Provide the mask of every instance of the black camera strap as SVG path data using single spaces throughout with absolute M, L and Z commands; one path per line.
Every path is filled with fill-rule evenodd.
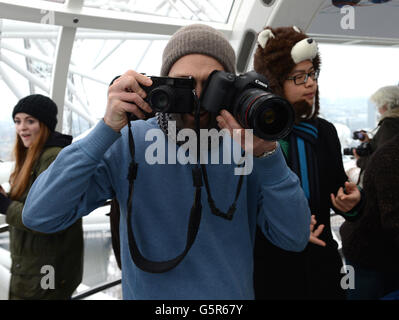
M 216 207 L 215 202 L 211 195 L 211 192 L 207 175 L 206 166 L 201 164 L 204 181 L 204 182 L 208 197 L 207 199 L 212 213 L 215 215 L 228 220 L 232 220 L 236 209 L 236 205 L 238 198 L 240 194 L 243 181 L 243 175 L 241 175 L 238 183 L 235 197 L 234 201 L 227 211 L 227 213 L 222 212 L 221 210 Z
M 135 146 L 131 128 L 130 117 L 128 114 L 128 120 L 129 148 L 131 156 L 131 162 L 129 166 L 129 172 L 127 177 L 129 181 L 129 188 L 127 206 L 127 224 L 128 242 L 130 254 L 133 261 L 137 267 L 144 271 L 152 273 L 161 273 L 166 272 L 176 267 L 185 257 L 191 248 L 196 238 L 201 220 L 202 212 L 201 198 L 202 178 L 204 179 L 206 189 L 208 197 L 208 202 L 212 213 L 228 220 L 232 220 L 236 207 L 236 203 L 240 193 L 243 181 L 243 175 L 241 175 L 238 184 L 234 201 L 226 214 L 217 208 L 211 194 L 207 173 L 205 165 L 200 165 L 200 143 L 197 143 L 197 165 L 192 169 L 193 182 L 195 189 L 194 201 L 190 213 L 186 239 L 186 245 L 182 253 L 172 259 L 164 261 L 151 261 L 143 256 L 138 246 L 131 226 L 132 212 L 132 204 L 134 188 L 134 181 L 137 177 L 138 165 L 135 160 Z M 200 105 L 198 99 L 194 93 L 196 106 L 195 120 L 196 124 L 196 131 L 197 137 L 200 137 Z
M 135 148 L 133 136 L 131 130 L 130 118 L 128 116 L 129 138 L 129 146 L 131 157 L 131 162 L 129 166 L 128 181 L 129 179 L 129 189 L 127 205 L 127 228 L 129 249 L 131 257 L 137 267 L 144 271 L 152 273 L 161 273 L 169 271 L 178 265 L 185 257 L 195 241 L 198 231 L 201 219 L 202 212 L 201 195 L 202 180 L 200 163 L 198 160 L 196 166 L 193 170 L 193 182 L 195 189 L 194 201 L 190 213 L 187 233 L 186 244 L 185 248 L 181 254 L 172 259 L 164 261 L 152 261 L 145 258 L 138 247 L 131 225 L 132 205 L 134 186 L 134 181 L 137 176 L 138 165 L 135 160 Z M 200 110 L 197 98 L 196 119 L 196 131 L 199 138 L 199 112 Z M 197 160 L 199 159 L 200 153 L 200 145 L 198 142 L 197 147 Z

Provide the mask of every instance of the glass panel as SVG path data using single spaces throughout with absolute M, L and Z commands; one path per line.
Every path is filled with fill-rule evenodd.
M 229 18 L 230 12 L 234 4 L 235 0 L 219 0 L 215 1 L 211 0 L 154 0 L 150 1 L 146 0 L 107 0 L 103 1 L 93 0 L 85 0 L 84 6 L 99 9 L 126 12 L 140 14 L 144 14 L 196 21 L 207 21 L 212 22 L 227 23 Z
M 12 110 L 19 99 L 30 94 L 37 93 L 48 95 L 50 86 L 58 27 L 40 24 L 13 21 L 3 19 L 0 23 L 0 28 L 1 38 L 0 47 L 2 58 L 0 64 L 0 96 L 2 100 L 2 104 L 0 116 L 0 134 L 2 138 L 0 142 L 0 160 L 5 161 L 11 161 L 11 154 L 15 136 L 15 131 L 12 119 Z
M 361 141 L 353 139 L 353 132 L 362 129 L 374 133 L 378 124 L 376 107 L 369 100 L 370 96 L 380 88 L 389 85 L 398 85 L 399 66 L 397 60 L 399 48 L 370 46 L 319 44 L 322 60 L 321 72 L 319 79 L 321 116 L 335 124 L 342 148 L 357 147 Z M 354 170 L 355 177 L 358 173 L 354 157 L 344 156 L 344 164 L 349 176 L 351 176 L 351 170 Z
M 72 64 L 73 68 L 70 67 L 67 94 L 69 101 L 74 105 L 79 108 L 91 117 L 98 120 L 104 116 L 107 100 L 107 89 L 109 84 L 115 77 L 124 73 L 128 70 L 133 70 L 150 75 L 159 75 L 161 64 L 161 54 L 166 44 L 169 37 L 165 36 L 158 36 L 131 34 L 104 31 L 102 34 L 104 38 L 98 39 L 97 33 L 90 32 L 90 30 L 79 29 L 72 53 Z M 78 125 L 74 122 L 70 122 L 74 119 L 69 116 L 68 123 L 65 123 L 67 117 L 65 117 L 64 123 L 69 130 L 65 131 L 71 133 L 75 136 L 83 132 L 88 125 L 83 123 Z

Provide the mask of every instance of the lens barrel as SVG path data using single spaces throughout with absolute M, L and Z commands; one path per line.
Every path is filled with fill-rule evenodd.
M 167 85 L 162 85 L 152 90 L 149 94 L 148 101 L 153 111 L 158 112 L 168 112 L 168 111 L 175 103 L 175 93 L 173 89 L 169 86 Z
M 251 88 L 244 91 L 237 100 L 233 112 L 235 117 L 244 128 L 253 129 L 254 135 L 265 140 L 272 141 L 278 140 L 283 138 L 289 134 L 293 127 L 295 119 L 295 114 L 293 109 L 288 101 L 278 96 L 266 91 L 254 88 Z

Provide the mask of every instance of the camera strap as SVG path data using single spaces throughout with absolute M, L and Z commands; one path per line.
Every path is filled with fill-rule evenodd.
M 204 179 L 206 189 L 208 197 L 208 202 L 212 213 L 217 216 L 221 217 L 228 220 L 232 220 L 236 208 L 236 204 L 240 193 L 243 181 L 243 175 L 241 175 L 238 184 L 234 201 L 226 213 L 223 212 L 217 208 L 211 194 L 207 173 L 205 165 L 200 165 L 200 143 L 197 143 L 197 165 L 192 169 L 193 180 L 193 184 L 195 188 L 194 201 L 190 212 L 190 216 L 187 230 L 186 245 L 182 253 L 172 259 L 164 261 L 153 261 L 148 259 L 143 256 L 138 246 L 131 226 L 132 216 L 132 204 L 134 188 L 134 182 L 137 177 L 138 165 L 135 160 L 135 146 L 131 128 L 130 115 L 128 115 L 128 120 L 129 148 L 131 156 L 131 161 L 128 174 L 129 186 L 127 206 L 127 228 L 129 252 L 133 261 L 137 267 L 144 271 L 152 273 L 161 273 L 166 272 L 176 267 L 184 258 L 192 247 L 197 235 L 202 215 L 201 194 L 201 189 L 203 184 L 202 179 Z M 198 99 L 194 93 L 195 98 L 196 110 L 195 117 L 197 138 L 200 136 L 200 105 Z
M 196 167 L 192 170 L 193 178 L 193 182 L 195 189 L 194 201 L 190 213 L 186 241 L 186 246 L 181 254 L 172 259 L 164 261 L 152 261 L 144 257 L 139 249 L 131 226 L 132 204 L 134 185 L 134 181 L 137 176 L 138 165 L 135 160 L 135 148 L 133 136 L 131 130 L 131 125 L 129 116 L 128 115 L 129 139 L 129 148 L 131 156 L 131 162 L 129 166 L 128 181 L 129 179 L 129 189 L 127 205 L 127 227 L 129 251 L 132 259 L 137 267 L 144 271 L 152 273 L 161 273 L 169 271 L 178 265 L 185 257 L 195 241 L 198 231 L 201 219 L 202 212 L 201 197 L 202 178 L 200 165 L 198 160 Z M 198 135 L 199 133 L 199 104 L 197 104 L 196 119 L 196 129 Z M 199 160 L 200 145 L 198 142 L 197 147 L 197 156 Z
M 238 183 L 235 197 L 234 201 L 227 211 L 227 213 L 222 212 L 221 210 L 216 207 L 214 199 L 212 198 L 208 179 L 207 174 L 206 167 L 205 165 L 201 165 L 205 186 L 207 192 L 208 198 L 208 202 L 212 213 L 217 216 L 221 217 L 228 220 L 232 220 L 236 209 L 236 205 L 238 198 L 240 194 L 243 181 L 243 175 L 241 175 Z

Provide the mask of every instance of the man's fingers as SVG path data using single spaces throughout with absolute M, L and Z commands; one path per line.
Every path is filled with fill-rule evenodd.
M 145 90 L 142 87 L 150 86 L 152 84 L 152 80 L 149 78 L 133 71 L 128 71 L 122 76 L 116 80 L 110 88 L 109 91 L 128 92 L 133 92 L 137 94 L 144 99 L 147 95 Z
M 222 110 L 220 113 L 220 114 L 224 119 L 228 125 L 231 129 L 237 129 L 241 130 L 242 128 L 235 118 L 234 118 L 232 114 L 226 110 Z
M 230 131 L 230 134 L 232 134 L 232 130 L 224 118 L 220 114 L 216 119 L 220 128 L 222 129 L 226 129 Z
M 148 103 L 140 96 L 136 93 L 130 92 L 121 92 L 116 94 L 118 99 L 122 101 L 134 104 L 140 108 L 141 109 L 149 113 L 151 113 L 153 111 Z
M 134 104 L 123 102 L 121 102 L 120 107 L 127 112 L 128 112 L 136 116 L 137 118 L 142 119 L 146 119 L 146 116 L 138 106 Z

